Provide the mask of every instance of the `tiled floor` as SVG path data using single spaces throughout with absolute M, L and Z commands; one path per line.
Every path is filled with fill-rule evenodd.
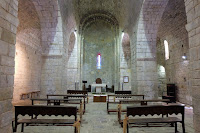
M 92 97 L 91 96 L 89 102 L 86 106 L 86 112 L 83 116 L 83 122 L 81 126 L 81 133 L 121 133 L 124 131 L 123 130 L 117 121 L 117 115 L 118 114 L 114 113 L 107 114 L 106 107 L 106 103 L 95 103 L 92 101 Z M 27 126 L 29 127 L 25 127 L 25 133 L 71 133 L 75 132 L 73 127 L 51 126 Z M 129 131 L 131 132 L 129 133 L 174 133 L 174 127 L 170 127 L 169 125 L 165 124 L 168 127 L 131 127 Z M 189 133 L 194 133 L 193 126 L 193 112 L 192 108 L 186 107 L 185 112 L 185 120 L 186 132 Z M 182 133 L 181 125 L 182 124 L 178 124 L 178 131 Z M 22 126 L 18 126 L 18 132 L 20 132 Z M 110 107 L 112 107 L 112 108 L 116 107 L 116 105 Z

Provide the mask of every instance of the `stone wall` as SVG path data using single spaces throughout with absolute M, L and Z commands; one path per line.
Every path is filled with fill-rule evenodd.
M 123 85 L 123 90 L 131 90 L 131 54 L 130 39 L 128 34 L 123 32 L 122 35 L 123 33 L 122 39 L 122 43 L 120 45 L 120 80 L 121 86 L 120 84 L 120 88 L 121 90 Z M 129 78 L 129 82 L 127 83 L 123 83 L 123 78 L 124 76 L 128 76 Z
M 18 23 L 17 17 L 18 11 L 18 1 L 16 0 L 11 0 L 9 1 L 5 0 L 1 0 L 0 3 L 0 95 L 1 93 L 0 100 L 0 132 L 3 133 L 11 133 L 12 131 L 11 125 L 12 117 L 12 104 L 11 104 L 13 96 L 14 75 L 14 67 L 15 63 L 14 60 L 15 54 L 15 50 L 16 34 Z
M 20 102 L 24 102 L 24 100 L 21 100 L 21 94 L 24 93 L 35 91 L 40 91 L 41 69 L 41 65 L 42 63 L 41 58 L 42 51 L 41 42 L 41 29 L 39 17 L 33 3 L 30 1 L 24 0 L 20 0 L 18 6 L 19 11 L 18 12 L 19 25 L 17 29 L 16 45 L 15 64 L 15 72 L 13 100 L 13 104 L 16 104 Z
M 84 32 L 83 51 L 83 66 L 82 70 L 83 72 L 82 76 L 84 80 L 88 81 L 87 86 L 95 82 L 97 78 L 101 78 L 103 83 L 105 83 L 110 87 L 115 84 L 115 80 L 114 82 L 115 76 L 115 70 L 113 67 L 116 61 L 115 57 L 116 53 L 115 46 L 116 45 L 114 39 L 115 36 L 114 31 L 105 21 L 99 20 L 97 24 L 97 22 L 90 25 Z M 97 70 L 97 56 L 99 52 L 101 55 L 101 68 Z
M 200 24 L 199 20 L 200 16 L 200 1 L 194 0 L 184 0 L 186 9 L 187 21 L 186 30 L 188 31 L 189 43 L 189 50 L 190 56 L 189 61 L 190 59 L 189 69 L 190 67 L 189 80 L 190 88 L 192 91 L 192 101 L 194 114 L 193 119 L 194 117 L 194 126 L 196 133 L 200 133 L 200 103 L 199 105 L 200 97 Z
M 158 48 L 159 47 L 161 54 L 160 58 L 157 59 L 159 65 L 163 66 L 165 68 L 166 76 L 166 83 L 175 83 L 177 87 L 177 100 L 183 103 L 192 105 L 191 91 L 189 88 L 189 49 L 188 34 L 185 28 L 187 21 L 186 17 L 184 1 L 182 0 L 175 0 L 173 1 L 169 1 L 161 20 L 160 26 L 158 32 L 158 38 L 161 40 L 157 41 L 161 43 L 157 44 Z M 164 40 L 167 40 L 169 45 L 169 53 L 170 57 L 169 59 L 165 61 L 165 57 Z M 187 60 L 182 59 L 183 54 L 187 56 Z M 162 76 L 161 75 L 160 81 L 164 80 Z M 160 87 L 166 92 L 166 86 L 164 89 Z M 160 72 L 159 73 L 162 75 Z
M 42 39 L 41 37 L 42 50 L 43 54 L 42 55 L 42 65 L 41 86 L 41 91 L 42 97 L 46 97 L 46 94 L 55 93 L 60 93 L 61 88 L 62 72 L 62 56 L 63 40 L 62 23 L 62 19 L 60 13 L 60 8 L 57 0 L 56 1 L 48 0 L 34 0 L 34 4 L 37 11 L 39 15 L 41 27 L 41 33 Z
M 65 94 L 66 92 L 67 94 L 67 90 L 71 89 L 74 90 L 75 88 L 75 81 L 76 83 L 76 89 L 79 89 L 79 78 L 80 80 L 79 71 L 79 60 L 78 56 L 80 52 L 80 44 L 78 44 L 78 42 L 79 32 L 75 21 L 74 14 L 74 8 L 72 2 L 74 0 L 67 0 L 69 1 L 64 0 L 60 0 L 59 2 L 60 6 L 60 10 L 62 18 L 63 28 L 63 44 L 62 63 L 62 88 Z
M 76 32 L 72 32 L 70 36 L 69 42 L 68 45 L 68 55 L 65 61 L 67 61 L 67 67 L 68 65 L 67 74 L 67 84 L 68 88 L 66 89 L 75 90 L 73 89 L 78 89 L 79 76 L 78 71 L 78 49 L 77 38 L 77 34 Z
M 41 71 L 42 58 L 41 57 L 41 47 L 38 48 L 37 44 L 38 45 L 40 46 L 40 35 L 41 31 L 32 29 L 32 30 L 25 31 L 25 30 L 20 33 L 17 33 L 16 51 L 15 62 L 15 78 L 14 89 L 13 104 L 20 102 L 24 102 L 22 101 L 24 100 L 20 101 L 20 96 L 23 92 L 24 93 L 35 91 L 40 91 Z
M 156 98 L 158 95 L 157 76 L 157 72 L 156 51 L 156 39 L 158 27 L 161 18 L 168 1 L 168 0 L 162 1 L 164 0 L 145 0 L 142 7 L 139 18 L 138 26 L 137 31 L 137 36 L 135 60 L 136 65 L 135 69 L 136 69 L 135 77 L 136 75 L 135 83 L 137 87 L 137 93 L 142 94 L 143 94 L 148 98 Z

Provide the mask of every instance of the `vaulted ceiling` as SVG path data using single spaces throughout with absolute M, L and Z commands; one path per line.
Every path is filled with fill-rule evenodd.
M 98 13 L 109 14 L 109 15 L 115 17 L 118 22 L 121 29 L 128 29 L 129 25 L 133 25 L 137 22 L 139 13 L 143 2 L 143 0 L 72 0 L 59 0 L 59 1 L 61 8 L 61 15 L 62 13 L 64 18 L 65 17 L 64 14 L 70 13 L 68 12 L 67 12 L 66 8 L 72 8 L 71 6 L 73 6 L 73 9 L 71 10 L 73 13 L 75 17 L 76 23 L 79 25 L 83 19 L 89 15 Z

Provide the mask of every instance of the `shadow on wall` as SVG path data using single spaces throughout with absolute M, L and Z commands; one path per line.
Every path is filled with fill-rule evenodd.
M 74 32 L 72 32 L 69 39 L 68 52 L 67 61 L 67 63 L 72 55 L 72 51 L 73 52 L 76 41 L 76 37 Z
M 129 35 L 126 33 L 124 33 L 122 40 L 122 46 L 125 59 L 127 63 L 131 62 L 130 61 L 131 55 L 130 40 Z M 130 67 L 131 64 L 128 64 L 128 66 Z

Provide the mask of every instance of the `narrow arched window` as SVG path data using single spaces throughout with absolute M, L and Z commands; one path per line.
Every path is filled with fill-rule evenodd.
M 168 43 L 165 39 L 164 41 L 165 53 L 165 60 L 168 60 L 169 58 L 169 48 Z
M 97 69 L 101 69 L 101 53 L 98 53 L 97 56 Z

